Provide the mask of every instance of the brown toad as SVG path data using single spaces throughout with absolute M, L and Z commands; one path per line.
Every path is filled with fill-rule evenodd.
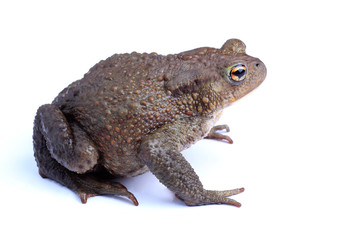
M 230 39 L 219 49 L 203 47 L 173 55 L 162 56 L 155 53 L 147 54 L 132 53 L 128 54 L 116 54 L 92 67 L 81 80 L 75 81 L 62 91 L 51 104 L 42 105 L 35 116 L 33 137 L 35 157 L 40 175 L 54 180 L 66 186 L 80 196 L 82 202 L 86 203 L 88 197 L 99 195 L 120 195 L 129 198 L 138 206 L 136 198 L 120 183 L 111 181 L 108 176 L 132 177 L 150 171 L 167 187 L 188 205 L 227 204 L 239 207 L 240 203 L 227 197 L 242 192 L 243 188 L 224 191 L 213 191 L 205 190 L 196 173 L 180 152 L 204 137 L 232 142 L 230 138 L 217 132 L 224 129 L 229 130 L 226 125 L 214 126 L 224 108 L 256 88 L 266 77 L 266 66 L 258 59 L 245 54 L 245 43 L 236 39 Z

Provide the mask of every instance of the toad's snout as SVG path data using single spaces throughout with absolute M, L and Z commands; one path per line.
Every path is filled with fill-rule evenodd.
M 265 65 L 260 59 L 256 58 L 249 64 L 248 63 L 249 70 L 252 74 L 252 82 L 257 86 L 263 82 L 266 77 L 267 73 L 267 70 Z

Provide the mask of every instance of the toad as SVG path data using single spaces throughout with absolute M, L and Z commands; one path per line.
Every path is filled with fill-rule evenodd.
M 121 184 L 109 177 L 131 177 L 151 171 L 163 184 L 188 205 L 226 204 L 241 207 L 240 203 L 228 197 L 245 191 L 243 188 L 221 191 L 204 189 L 199 177 L 181 153 L 197 141 L 206 138 L 232 143 L 231 137 L 221 134 L 220 130 L 230 131 L 227 125 L 214 126 L 223 110 L 261 84 L 266 75 L 266 67 L 260 60 L 246 54 L 244 42 L 236 39 L 229 39 L 220 49 L 205 47 L 166 56 L 151 53 L 116 54 L 98 63 L 87 72 L 82 79 L 74 82 L 64 89 L 51 103 L 40 106 L 35 116 L 33 133 L 34 155 L 41 176 L 55 181 L 67 187 L 76 193 L 84 204 L 89 197 L 100 195 L 118 195 L 129 199 L 138 206 L 135 196 Z

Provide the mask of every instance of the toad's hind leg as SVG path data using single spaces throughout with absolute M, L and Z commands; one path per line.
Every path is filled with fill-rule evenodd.
M 136 205 L 139 205 L 133 194 L 128 191 L 124 186 L 119 183 L 106 180 L 98 179 L 95 174 L 87 173 L 79 174 L 80 169 L 70 170 L 69 171 L 70 161 L 82 160 L 80 159 L 65 159 L 71 155 L 79 157 L 79 155 L 75 153 L 67 153 L 65 154 L 55 149 L 57 142 L 58 146 L 62 141 L 68 142 L 76 142 L 76 137 L 82 134 L 80 130 L 70 126 L 60 111 L 53 105 L 45 105 L 40 107 L 35 119 L 33 137 L 34 149 L 34 153 L 40 175 L 45 178 L 49 178 L 67 187 L 76 193 L 84 204 L 89 197 L 100 195 L 117 195 L 127 197 Z M 50 133 L 51 131 L 45 129 L 52 126 L 45 126 L 49 123 L 53 123 L 52 127 L 57 126 L 68 127 L 68 133 L 64 134 L 64 130 L 60 128 L 58 133 Z M 71 140 L 67 139 L 67 135 L 72 135 L 74 139 Z M 82 147 L 80 146 L 74 146 L 74 150 Z M 68 152 L 72 150 L 68 148 L 63 150 Z M 82 145 L 86 144 L 86 141 L 82 141 L 81 140 Z M 82 135 L 82 140 L 84 140 L 85 135 Z M 50 147 L 52 151 L 49 150 Z

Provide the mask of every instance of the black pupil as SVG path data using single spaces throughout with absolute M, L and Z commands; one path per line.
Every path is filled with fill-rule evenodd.
M 238 66 L 235 68 L 239 68 L 231 74 L 235 75 L 238 79 L 240 79 L 244 76 L 246 71 L 244 70 L 243 66 Z

